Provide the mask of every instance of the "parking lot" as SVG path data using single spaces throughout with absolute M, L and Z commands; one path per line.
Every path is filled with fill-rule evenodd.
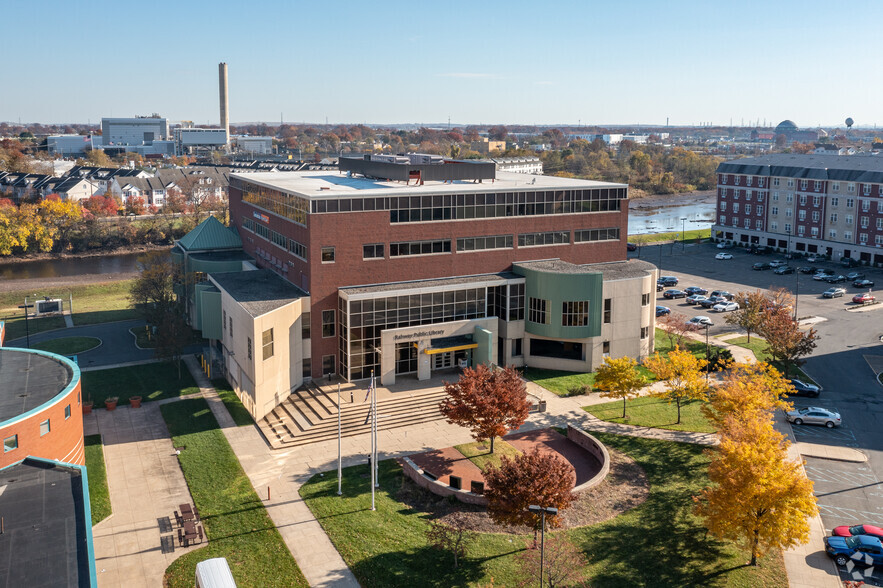
M 648 246 L 629 254 L 655 264 L 661 268 L 661 274 L 679 277 L 678 290 L 695 285 L 711 290 L 723 289 L 733 293 L 782 286 L 797 295 L 797 313 L 800 318 L 817 317 L 813 326 L 819 334 L 818 346 L 802 368 L 824 388 L 818 399 L 794 398 L 795 407 L 814 405 L 839 411 L 843 420 L 842 426 L 834 429 L 808 425 L 792 427 L 797 441 L 853 447 L 867 454 L 870 460 L 866 464 L 847 463 L 807 458 L 807 473 L 814 483 L 823 522 L 828 531 L 837 525 L 866 523 L 883 526 L 883 428 L 883 390 L 870 366 L 874 357 L 883 356 L 883 304 L 860 312 L 847 312 L 848 308 L 857 307 L 851 301 L 853 295 L 863 291 L 852 287 L 851 283 L 837 284 L 847 290 L 842 298 L 824 299 L 821 295 L 831 284 L 814 280 L 807 274 L 776 275 L 770 270 L 757 271 L 750 269 L 754 263 L 785 258 L 780 255 L 752 255 L 739 248 L 727 249 L 734 259 L 718 260 L 714 256 L 721 251 L 712 244 Z M 683 299 L 663 300 L 659 291 L 656 303 L 690 316 L 707 315 L 715 324 L 708 330 L 711 336 L 739 332 L 738 328 L 725 324 L 725 315 L 686 304 Z M 862 268 L 847 269 L 834 262 L 808 263 L 804 260 L 789 260 L 791 267 L 817 265 L 845 275 L 851 271 L 861 271 L 883 289 L 883 270 Z M 843 579 L 860 579 L 871 585 L 881 585 L 879 578 L 883 573 L 857 571 L 854 578 L 849 570 L 841 570 Z

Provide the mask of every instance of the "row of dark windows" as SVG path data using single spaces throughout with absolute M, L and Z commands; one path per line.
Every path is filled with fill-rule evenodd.
M 238 178 L 231 178 L 231 186 L 241 189 L 243 201 L 278 215 L 289 219 L 301 225 L 306 227 L 306 218 L 309 211 L 309 201 L 305 198 L 285 193 L 277 190 L 246 182 Z
M 390 257 L 411 256 L 447 253 L 451 253 L 451 239 L 441 239 L 437 240 L 430 240 L 390 243 Z
M 615 240 L 620 240 L 620 228 L 601 228 L 599 229 L 594 229 L 574 230 L 574 243 L 585 242 L 589 242 Z
M 307 261 L 307 247 L 303 244 L 295 240 L 288 238 L 281 234 L 247 217 L 243 217 L 242 226 L 245 229 L 273 243 L 281 248 L 285 249 L 297 257 Z

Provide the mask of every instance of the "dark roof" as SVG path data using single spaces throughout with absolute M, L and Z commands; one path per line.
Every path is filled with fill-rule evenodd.
M 253 317 L 258 317 L 309 295 L 302 290 L 268 269 L 261 269 L 253 271 L 214 273 L 210 274 L 210 278 L 219 288 L 227 293 Z
M 360 286 L 342 287 L 338 289 L 350 295 L 367 293 L 428 288 L 438 288 L 455 285 L 465 285 L 493 281 L 503 281 L 513 279 L 520 279 L 524 277 L 511 272 L 501 272 L 494 274 L 484 274 L 425 280 L 419 280 Z
M 722 163 L 717 168 L 717 173 L 744 174 L 766 176 L 788 177 L 804 179 L 878 183 L 883 183 L 883 158 L 869 155 L 858 155 L 846 156 L 822 154 L 772 154 L 763 156 L 733 160 Z
M 639 260 L 631 260 L 619 262 L 602 263 L 578 265 L 558 259 L 522 262 L 518 262 L 514 265 L 542 271 L 567 274 L 585 274 L 600 273 L 605 281 L 648 276 L 651 271 L 657 269 L 653 264 Z
M 95 572 L 91 541 L 91 517 L 86 492 L 83 471 L 77 467 L 31 457 L 0 470 L 0 489 L 2 496 L 4 531 L 0 539 L 0 585 L 35 588 L 74 587 L 91 587 Z
M 799 128 L 793 121 L 786 119 L 779 123 L 776 128 L 776 132 L 789 131 L 795 131 Z
M 0 348 L 0 416 L 0 424 L 36 408 L 52 399 L 64 390 L 74 379 L 74 370 L 61 357 L 53 354 L 44 354 L 29 350 L 9 348 Z

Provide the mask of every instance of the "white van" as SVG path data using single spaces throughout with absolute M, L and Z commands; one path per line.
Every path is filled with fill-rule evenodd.
M 236 588 L 235 582 L 227 562 L 225 558 L 213 558 L 198 563 L 196 567 L 196 588 Z

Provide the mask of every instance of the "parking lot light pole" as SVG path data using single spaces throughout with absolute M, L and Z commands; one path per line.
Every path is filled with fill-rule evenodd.
M 794 320 L 796 323 L 798 319 L 798 315 L 797 311 L 798 307 L 799 287 L 799 276 L 800 272 L 795 270 L 796 280 L 796 284 L 794 300 Z
M 685 252 L 685 227 L 686 217 L 681 217 L 682 223 L 682 252 Z
M 540 588 L 542 588 L 544 581 L 544 544 L 545 522 L 545 516 L 547 512 L 551 516 L 557 515 L 559 509 L 552 507 L 544 507 L 536 505 L 530 505 L 528 508 L 529 511 L 535 514 L 539 513 L 541 517 L 541 550 L 540 573 Z

